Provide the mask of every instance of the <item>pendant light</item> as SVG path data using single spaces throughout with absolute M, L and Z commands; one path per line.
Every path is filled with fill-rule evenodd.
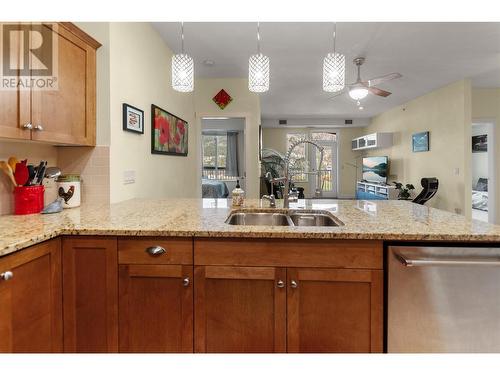
M 181 53 L 172 56 L 172 87 L 175 91 L 182 92 L 192 92 L 194 89 L 194 61 L 192 57 L 184 53 L 184 27 L 182 21 L 181 26 Z
M 266 92 L 269 90 L 270 74 L 270 63 L 269 58 L 261 53 L 260 48 L 260 25 L 261 24 L 257 23 L 257 54 L 253 55 L 249 59 L 249 66 L 248 87 L 251 92 L 260 93 Z
M 334 24 L 333 41 L 333 53 L 328 53 L 324 59 L 323 66 L 323 90 L 327 92 L 338 92 L 344 89 L 345 85 L 345 56 L 342 54 L 336 52 L 336 24 Z

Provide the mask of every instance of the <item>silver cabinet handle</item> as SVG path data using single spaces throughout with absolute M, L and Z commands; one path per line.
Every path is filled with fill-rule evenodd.
M 185 277 L 183 280 L 183 286 L 189 286 L 190 282 L 190 281 L 189 277 Z
M 278 288 L 282 288 L 286 285 L 285 284 L 283 280 L 278 280 L 277 282 L 277 286 Z
M 298 283 L 294 280 L 291 280 L 291 284 L 290 282 L 292 288 L 294 288 L 294 289 L 298 287 Z
M 5 272 L 0 274 L 0 279 L 7 280 L 5 281 L 12 279 L 13 277 L 13 272 L 9 271 L 7 271 Z
M 25 124 L 21 127 L 25 130 L 29 130 L 33 129 L 33 125 L 30 123 L 26 123 L 28 124 Z
M 146 250 L 147 253 L 152 256 L 155 257 L 159 256 L 165 253 L 166 253 L 166 249 L 160 246 L 151 246 L 153 247 L 148 247 Z
M 38 131 L 42 131 L 44 130 L 42 125 L 35 125 L 33 128 L 33 130 Z

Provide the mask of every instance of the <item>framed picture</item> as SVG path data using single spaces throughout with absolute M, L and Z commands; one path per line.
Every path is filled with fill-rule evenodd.
M 157 154 L 187 156 L 188 152 L 188 123 L 184 120 L 153 104 L 151 105 L 151 124 L 152 128 L 151 135 L 151 154 Z
M 486 152 L 488 151 L 487 144 L 487 134 L 482 134 L 484 135 L 480 135 L 472 136 L 472 152 L 475 153 Z
M 427 130 L 426 132 L 422 132 L 418 133 L 412 135 L 412 146 L 413 152 L 420 152 L 429 151 L 429 133 Z
M 123 130 L 141 134 L 145 133 L 144 132 L 144 112 L 141 110 L 128 104 L 123 103 L 122 108 L 123 126 Z

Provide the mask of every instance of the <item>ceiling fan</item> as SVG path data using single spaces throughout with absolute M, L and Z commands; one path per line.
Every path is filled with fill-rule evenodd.
M 391 95 L 391 92 L 386 91 L 374 86 L 381 83 L 402 77 L 401 73 L 392 73 L 370 79 L 368 80 L 362 81 L 360 73 L 361 66 L 365 61 L 365 57 L 358 57 L 353 60 L 353 62 L 357 67 L 357 80 L 353 83 L 347 84 L 345 88 L 330 98 L 331 99 L 343 94 L 347 91 L 352 99 L 358 101 L 358 106 L 360 100 L 364 99 L 369 93 L 379 96 L 384 97 Z

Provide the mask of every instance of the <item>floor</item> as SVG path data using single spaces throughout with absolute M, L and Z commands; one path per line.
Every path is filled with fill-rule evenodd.
M 488 213 L 489 212 L 480 210 L 474 209 L 472 209 L 472 219 L 479 220 L 483 221 L 488 222 Z

